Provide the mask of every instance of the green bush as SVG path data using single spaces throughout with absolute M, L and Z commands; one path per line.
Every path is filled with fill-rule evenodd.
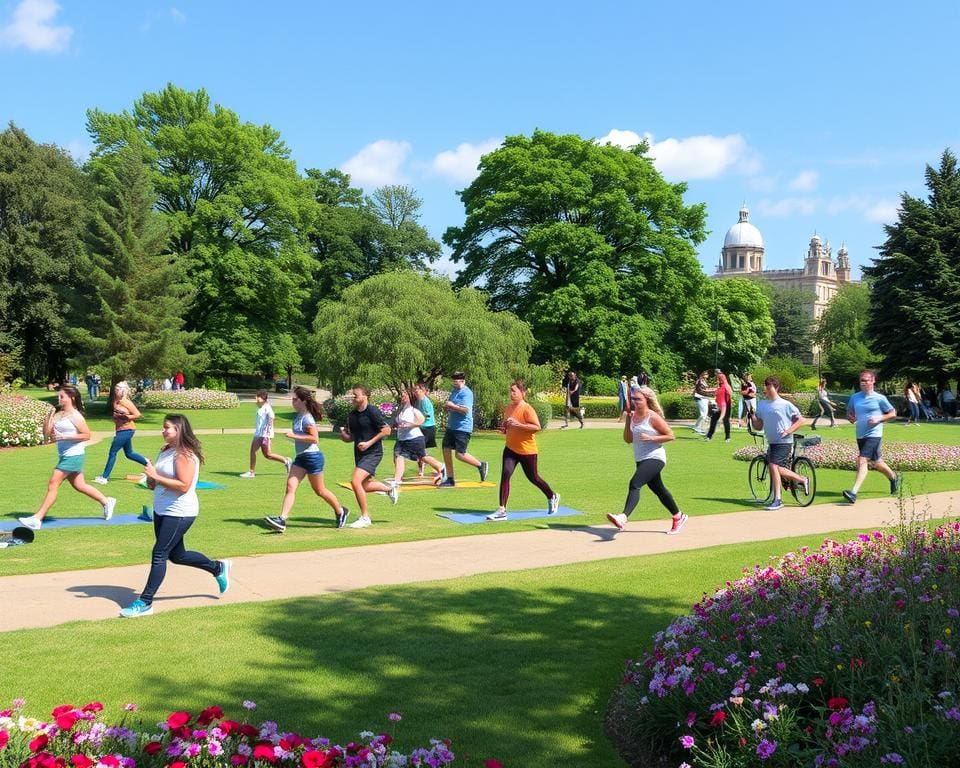
M 583 377 L 583 382 L 584 392 L 592 396 L 618 396 L 619 379 L 613 377 L 600 374 L 588 374 Z
M 658 399 L 664 411 L 665 417 L 672 420 L 681 419 L 697 419 L 699 415 L 695 401 L 691 393 L 671 391 L 669 392 L 658 393 Z
M 581 407 L 585 408 L 585 418 L 618 418 L 620 414 L 619 403 L 617 397 L 601 397 L 585 396 L 580 398 Z M 563 396 L 552 395 L 547 400 L 552 407 L 552 411 L 560 418 L 564 411 L 566 402 Z
M 219 391 L 226 391 L 227 387 L 225 377 L 206 374 L 201 377 L 197 386 L 199 389 Z
M 35 446 L 44 443 L 43 424 L 45 416 L 51 409 L 50 404 L 21 395 L 0 394 L 0 447 L 21 446 Z
M 134 398 L 134 402 L 142 409 L 154 409 L 175 412 L 187 410 L 222 409 L 239 408 L 239 399 L 235 393 L 202 389 L 196 389 L 170 390 L 166 391 L 146 390 L 137 393 Z

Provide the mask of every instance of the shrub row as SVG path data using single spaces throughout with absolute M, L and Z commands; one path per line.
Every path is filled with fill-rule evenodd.
M 165 391 L 145 390 L 136 394 L 134 400 L 139 407 L 145 409 L 159 409 L 171 411 L 210 409 L 227 409 L 239 407 L 239 398 L 235 393 L 202 389 L 186 389 Z
M 50 409 L 50 405 L 30 397 L 0 393 L 0 447 L 21 446 L 35 446 L 44 443 L 43 422 L 46 414 Z
M 923 472 L 960 470 L 960 446 L 950 446 L 935 444 L 889 442 L 883 445 L 883 459 L 892 468 L 898 471 L 914 471 Z M 856 470 L 858 452 L 856 444 L 852 440 L 844 441 L 836 441 L 830 440 L 805 449 L 804 455 L 813 461 L 816 466 L 831 469 Z M 748 461 L 761 452 L 756 446 L 748 446 L 736 450 L 732 456 L 737 460 Z

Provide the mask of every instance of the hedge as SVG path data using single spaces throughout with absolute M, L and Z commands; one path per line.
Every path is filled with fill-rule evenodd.
M 133 401 L 141 408 L 172 411 L 217 409 L 229 409 L 239 407 L 239 397 L 234 393 L 201 389 L 184 389 L 163 391 L 145 390 L 136 394 Z

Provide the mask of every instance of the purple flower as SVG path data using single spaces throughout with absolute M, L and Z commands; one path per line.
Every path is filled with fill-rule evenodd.
M 257 704 L 253 701 L 249 700 L 244 700 L 242 704 L 243 707 L 248 710 L 254 710 L 257 708 Z
M 761 759 L 765 760 L 773 755 L 777 748 L 777 743 L 773 741 L 769 741 L 765 739 L 757 745 L 756 753 Z
M 402 718 L 401 714 L 397 712 L 392 712 L 388 714 L 388 719 L 392 722 L 397 722 L 403 719 Z
M 881 764 L 903 764 L 905 761 L 903 757 L 897 753 L 892 752 L 886 754 L 882 756 L 880 760 Z
M 695 744 L 695 740 L 693 736 L 685 735 L 680 738 L 681 746 L 686 749 L 691 749 Z

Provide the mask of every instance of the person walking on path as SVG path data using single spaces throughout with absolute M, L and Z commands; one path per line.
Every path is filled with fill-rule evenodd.
M 859 452 L 856 478 L 852 488 L 842 492 L 844 498 L 851 504 L 856 502 L 859 490 L 871 468 L 880 472 L 890 481 L 890 494 L 897 495 L 901 482 L 901 475 L 893 471 L 881 458 L 881 447 L 883 423 L 896 418 L 896 411 L 885 396 L 875 391 L 875 372 L 866 369 L 859 375 L 860 391 L 852 395 L 847 405 L 847 419 L 856 424 L 856 433 Z
M 347 426 L 341 431 L 340 436 L 343 442 L 354 442 L 355 467 L 351 479 L 351 484 L 359 506 L 360 517 L 349 526 L 353 528 L 365 528 L 372 525 L 367 503 L 367 493 L 372 492 L 386 493 L 394 505 L 398 502 L 399 486 L 385 484 L 375 479 L 376 471 L 383 458 L 383 449 L 382 440 L 390 434 L 391 430 L 380 410 L 369 403 L 370 390 L 365 386 L 355 386 L 352 390 L 355 408 L 349 413 Z
M 104 519 L 111 520 L 116 503 L 116 498 L 105 496 L 85 481 L 83 473 L 85 454 L 85 442 L 90 439 L 91 434 L 83 415 L 83 402 L 79 391 L 71 385 L 62 385 L 58 394 L 59 411 L 50 411 L 46 416 L 43 423 L 44 438 L 57 442 L 58 462 L 48 482 L 46 495 L 36 513 L 31 516 L 19 518 L 20 524 L 35 531 L 40 529 L 44 518 L 57 499 L 59 487 L 66 479 L 74 489 L 96 501 L 101 507 Z
M 715 392 L 708 385 L 708 375 L 707 371 L 703 371 L 698 377 L 695 383 L 693 396 L 697 410 L 698 416 L 692 428 L 695 433 L 705 436 L 708 419 L 708 409 L 711 395 Z
M 400 394 L 400 407 L 395 419 L 397 434 L 393 456 L 395 472 L 394 472 L 393 485 L 398 491 L 402 482 L 405 466 L 405 460 L 416 462 L 421 466 L 420 461 L 435 469 L 434 483 L 442 482 L 445 476 L 445 469 L 442 463 L 427 454 L 422 426 L 425 420 L 425 415 L 411 404 L 417 395 L 403 389 Z
M 433 403 L 430 399 L 428 389 L 425 383 L 421 381 L 414 386 L 416 408 L 423 414 L 424 420 L 420 427 L 424 437 L 424 449 L 436 448 L 436 428 L 435 411 Z M 418 477 L 423 477 L 424 473 L 423 467 L 426 462 L 422 459 L 418 464 Z
M 323 413 L 312 392 L 306 388 L 297 386 L 291 397 L 291 402 L 296 414 L 291 431 L 285 437 L 294 441 L 296 455 L 289 467 L 286 483 L 286 489 L 279 516 L 266 516 L 265 521 L 268 526 L 281 533 L 285 531 L 299 485 L 306 476 L 314 493 L 325 501 L 333 510 L 337 529 L 345 525 L 349 512 L 339 501 L 332 491 L 325 487 L 323 475 L 326 460 L 319 448 L 317 422 L 322 419 Z
M 912 424 L 916 426 L 919 425 L 920 415 L 920 391 L 918 386 L 914 381 L 909 381 L 906 385 L 904 391 L 904 395 L 908 405 L 909 415 L 906 425 Z
M 481 483 L 486 480 L 489 468 L 488 462 L 480 460 L 468 453 L 468 446 L 473 432 L 473 411 L 474 397 L 472 391 L 466 386 L 464 373 L 458 371 L 452 375 L 453 390 L 445 404 L 447 415 L 447 424 L 442 443 L 443 454 L 447 477 L 440 483 L 440 487 L 455 487 L 455 478 L 453 457 L 460 461 L 478 469 Z
M 775 511 L 783 508 L 782 495 L 782 480 L 803 484 L 805 495 L 808 491 L 808 479 L 790 470 L 789 466 L 792 455 L 793 433 L 804 423 L 800 411 L 796 406 L 779 395 L 781 383 L 777 376 L 769 376 L 764 381 L 765 395 L 766 399 L 758 403 L 756 412 L 752 417 L 752 424 L 755 429 L 763 428 L 768 444 L 766 457 L 770 475 L 772 495 L 766 510 Z
M 563 386 L 566 395 L 565 400 L 564 423 L 561 429 L 566 429 L 569 425 L 569 416 L 572 415 L 579 421 L 580 427 L 583 430 L 584 424 L 580 409 L 580 399 L 581 383 L 575 372 L 571 370 L 568 372 L 567 377 Z
M 836 427 L 834 412 L 834 405 L 830 399 L 826 379 L 820 378 L 817 392 L 817 402 L 819 409 L 818 415 L 814 417 L 811 426 L 811 430 L 817 430 L 817 421 L 826 414 L 829 414 L 831 428 Z
M 740 404 L 738 414 L 738 428 L 742 427 L 742 420 L 745 415 L 748 424 L 752 418 L 756 410 L 756 403 L 757 387 L 752 378 L 752 374 L 745 373 L 740 385 Z
M 116 431 L 110 447 L 107 461 L 102 474 L 95 477 L 93 482 L 103 485 L 107 484 L 115 464 L 118 453 L 122 449 L 126 458 L 145 466 L 147 462 L 146 458 L 133 450 L 132 441 L 136 428 L 134 420 L 141 417 L 140 412 L 130 398 L 130 387 L 126 381 L 119 381 L 114 387 L 114 393 L 112 417 Z
M 712 440 L 717 424 L 722 420 L 724 429 L 725 441 L 730 443 L 730 423 L 732 400 L 732 391 L 725 374 L 717 370 L 717 386 L 715 392 L 715 397 L 717 409 L 711 415 L 709 429 L 705 437 L 706 442 Z
M 618 420 L 624 417 L 624 413 L 626 412 L 627 402 L 629 395 L 627 377 L 622 374 L 618 387 L 618 401 L 619 413 Z
M 152 602 L 166 575 L 167 561 L 207 571 L 216 579 L 220 595 L 229 589 L 231 560 L 213 561 L 203 554 L 185 549 L 183 538 L 199 515 L 199 501 L 196 491 L 200 465 L 203 461 L 201 446 L 185 416 L 178 414 L 169 414 L 164 419 L 162 433 L 164 444 L 154 465 L 148 462 L 145 468 L 148 485 L 154 491 L 153 506 L 153 518 L 155 537 L 148 579 L 140 597 L 119 612 L 121 617 L 134 618 L 153 614 Z
M 538 453 L 535 435 L 542 428 L 535 410 L 526 400 L 527 386 L 523 381 L 517 380 L 512 383 L 510 389 L 510 404 L 506 407 L 500 429 L 505 435 L 505 445 L 502 456 L 502 465 L 499 494 L 499 505 L 496 511 L 486 517 L 490 521 L 504 521 L 508 519 L 506 508 L 510 492 L 510 480 L 518 463 L 522 468 L 524 473 L 529 481 L 544 493 L 548 504 L 548 515 L 556 514 L 559 507 L 560 497 L 538 473 Z
M 262 451 L 263 455 L 266 459 L 285 464 L 288 471 L 292 462 L 289 458 L 271 452 L 271 446 L 274 433 L 275 414 L 269 403 L 269 395 L 265 390 L 261 390 L 256 393 L 256 401 L 258 408 L 255 420 L 255 431 L 251 442 L 249 454 L 249 471 L 240 474 L 240 478 L 254 478 L 258 451 Z
M 620 532 L 625 529 L 628 519 L 637 505 L 642 487 L 647 484 L 673 518 L 669 535 L 679 534 L 689 517 L 680 511 L 672 495 L 663 483 L 662 472 L 666 463 L 665 443 L 674 440 L 674 434 L 664 418 L 662 409 L 654 391 L 647 387 L 638 387 L 631 390 L 630 399 L 623 432 L 623 441 L 633 446 L 635 470 L 630 482 L 622 513 L 608 513 L 607 518 Z

